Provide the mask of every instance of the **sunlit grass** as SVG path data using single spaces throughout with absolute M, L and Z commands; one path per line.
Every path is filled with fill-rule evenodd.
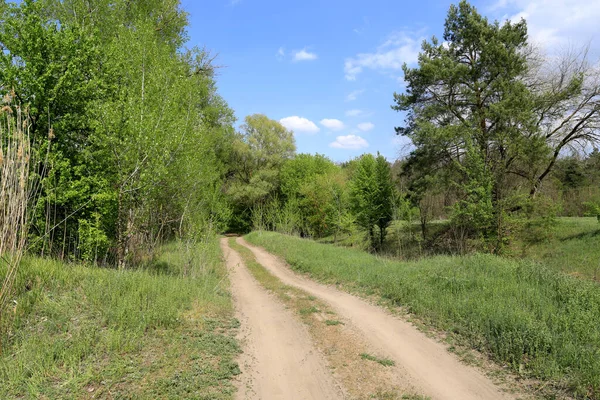
M 15 315 L 5 349 L 0 359 L 0 398 L 79 398 L 93 395 L 102 397 L 117 394 L 122 398 L 155 398 L 160 397 L 221 399 L 230 398 L 234 390 L 229 378 L 239 371 L 234 359 L 239 349 L 230 329 L 235 327 L 225 271 L 217 244 L 213 241 L 190 250 L 175 244 L 166 247 L 157 261 L 161 269 L 129 270 L 122 271 L 77 265 L 68 265 L 52 260 L 29 258 L 24 260 L 16 284 Z M 181 273 L 187 267 L 188 274 Z

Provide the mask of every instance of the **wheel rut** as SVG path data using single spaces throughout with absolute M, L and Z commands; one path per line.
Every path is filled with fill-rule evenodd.
M 244 266 L 240 256 L 228 246 L 227 239 L 221 239 L 221 245 L 229 271 L 236 312 L 241 324 L 240 337 L 244 351 L 240 360 L 241 375 L 236 399 L 292 400 L 299 399 L 344 399 L 343 391 L 334 379 L 325 361 L 313 344 L 306 328 L 303 324 L 272 295 L 271 295 L 255 280 Z
M 477 369 L 461 363 L 456 356 L 448 352 L 442 344 L 428 337 L 411 324 L 394 316 L 385 310 L 357 297 L 332 287 L 317 283 L 295 273 L 283 262 L 263 249 L 249 244 L 242 238 L 237 238 L 237 243 L 250 249 L 259 263 L 285 284 L 300 289 L 326 303 L 352 327 L 362 333 L 363 339 L 380 354 L 384 354 L 396 363 L 402 373 L 401 379 L 410 381 L 405 383 L 417 389 L 417 391 L 433 399 L 454 400 L 504 400 L 514 398 L 495 385 Z M 338 398 L 339 393 L 322 396 L 297 398 L 333 399 Z M 234 284 L 234 291 L 239 289 Z

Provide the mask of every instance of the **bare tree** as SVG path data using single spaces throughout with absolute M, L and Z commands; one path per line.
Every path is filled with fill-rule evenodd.
M 560 56 L 554 57 L 541 57 L 538 52 L 532 50 L 529 58 L 531 66 L 530 73 L 527 79 L 530 89 L 535 96 L 537 120 L 537 131 L 532 133 L 545 142 L 549 149 L 549 154 L 539 166 L 530 172 L 531 185 L 530 195 L 535 196 L 544 180 L 551 171 L 559 157 L 567 150 L 585 150 L 600 143 L 600 64 L 593 65 L 589 60 L 588 46 L 580 49 L 570 49 Z

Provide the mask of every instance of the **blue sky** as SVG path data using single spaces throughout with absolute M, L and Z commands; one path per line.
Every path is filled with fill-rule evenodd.
M 294 130 L 298 152 L 322 153 L 337 161 L 343 161 L 367 152 L 380 152 L 391 161 L 407 151 L 406 140 L 395 136 L 394 127 L 402 124 L 403 116 L 391 109 L 394 91 L 403 91 L 401 64 L 414 65 L 423 39 L 442 35 L 444 21 L 450 2 L 422 0 L 418 2 L 373 0 L 367 2 L 350 0 L 292 1 L 252 0 L 220 0 L 202 1 L 182 0 L 182 7 L 190 13 L 189 46 L 200 46 L 219 54 L 216 63 L 223 66 L 218 75 L 219 92 L 234 110 L 239 122 L 248 114 L 262 113 Z M 566 0 L 488 0 L 472 2 L 480 12 L 492 19 L 527 19 L 531 40 L 551 52 L 591 43 L 592 55 L 599 54 L 598 45 L 591 42 L 599 37 L 600 1 Z

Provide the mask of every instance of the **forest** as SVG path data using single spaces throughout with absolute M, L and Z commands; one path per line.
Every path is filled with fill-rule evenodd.
M 405 91 L 388 93 L 390 107 L 398 112 L 396 134 L 410 140 L 410 149 L 394 160 L 370 152 L 341 163 L 320 154 L 297 153 L 294 132 L 264 114 L 247 115 L 241 122 L 218 91 L 219 64 L 213 49 L 188 46 L 188 16 L 178 0 L 25 0 L 0 3 L 0 142 L 0 279 L 0 357 L 19 349 L 30 358 L 0 367 L 0 392 L 10 396 L 64 395 L 58 387 L 46 386 L 44 365 L 53 365 L 57 353 L 33 356 L 52 334 L 63 331 L 59 322 L 48 328 L 46 339 L 28 343 L 37 316 L 52 319 L 53 309 L 41 300 L 52 289 L 65 309 L 76 300 L 79 285 L 86 291 L 81 324 L 92 326 L 92 315 L 102 315 L 113 336 L 100 340 L 104 352 L 139 352 L 136 342 L 149 330 L 173 327 L 190 333 L 195 327 L 177 325 L 182 308 L 200 297 L 215 310 L 215 327 L 232 325 L 231 305 L 219 293 L 227 291 L 223 270 L 216 239 L 219 235 L 271 231 L 371 253 L 398 262 L 426 261 L 433 256 L 466 256 L 483 253 L 509 259 L 542 258 L 540 251 L 565 235 L 565 222 L 581 217 L 597 218 L 598 223 L 585 229 L 600 232 L 600 70 L 585 46 L 575 47 L 560 55 L 548 54 L 528 41 L 527 22 L 491 22 L 465 0 L 449 8 L 442 37 L 423 41 L 417 66 L 403 65 Z M 98 339 L 75 329 L 86 344 L 72 354 L 61 348 L 58 381 L 82 368 L 77 359 L 100 358 L 98 350 L 90 350 Z M 213 333 L 224 350 L 216 374 L 235 375 L 236 343 L 216 329 Z M 574 395 L 598 399 L 600 383 L 592 377 L 578 379 Z M 577 263 L 585 277 L 599 282 L 597 251 Z M 88 373 L 68 383 L 73 392 L 102 379 Z M 113 370 L 115 382 L 127 369 L 122 358 Z M 155 336 L 153 346 L 163 346 L 163 336 Z M 137 314 L 138 320 L 127 321 L 123 314 Z M 123 344 L 116 337 L 131 329 Z M 36 379 L 29 386 L 22 378 L 27 375 Z M 107 285 L 84 289 L 97 281 Z

